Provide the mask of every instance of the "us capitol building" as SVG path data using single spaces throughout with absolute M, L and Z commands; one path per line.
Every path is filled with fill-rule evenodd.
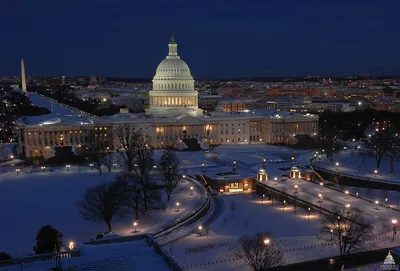
M 18 120 L 19 151 L 24 153 L 28 157 L 42 156 L 48 158 L 54 155 L 56 147 L 71 147 L 74 152 L 83 144 L 91 141 L 93 133 L 96 137 L 113 137 L 113 129 L 119 125 L 130 124 L 138 131 L 151 137 L 155 148 L 161 148 L 172 146 L 178 149 L 185 149 L 193 140 L 203 148 L 207 149 L 209 145 L 228 144 L 294 143 L 296 134 L 308 134 L 314 137 L 318 131 L 318 115 L 301 114 L 263 110 L 231 113 L 215 112 L 204 114 L 202 109 L 198 108 L 198 92 L 194 87 L 194 81 L 188 65 L 179 57 L 176 43 L 173 34 L 168 45 L 169 51 L 167 56 L 158 66 L 153 81 L 153 87 L 149 94 L 149 109 L 144 113 L 120 113 L 112 116 L 87 118 L 80 115 L 68 115 L 52 114 L 34 117 L 26 117 Z

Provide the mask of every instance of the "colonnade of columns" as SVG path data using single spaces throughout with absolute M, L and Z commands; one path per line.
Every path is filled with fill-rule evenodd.
M 182 96 L 177 97 L 173 96 L 151 96 L 150 99 L 150 106 L 155 107 L 172 107 L 170 106 L 176 107 L 197 106 L 198 104 L 198 97 L 196 96 Z

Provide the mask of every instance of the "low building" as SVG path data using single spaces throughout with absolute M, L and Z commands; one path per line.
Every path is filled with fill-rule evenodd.
M 203 175 L 207 182 L 213 189 L 213 190 L 217 191 L 221 193 L 226 193 L 249 192 L 256 190 L 256 176 L 246 176 L 239 172 L 233 172 L 232 168 L 224 167 L 216 169 L 207 169 Z

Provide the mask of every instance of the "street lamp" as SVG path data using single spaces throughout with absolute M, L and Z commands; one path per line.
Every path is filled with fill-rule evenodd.
M 378 210 L 378 207 L 379 201 L 376 200 L 375 202 L 376 206 L 376 210 Z
M 320 182 L 320 189 L 322 192 L 323 183 L 324 182 Z
M 264 170 L 265 169 L 266 163 L 266 159 L 264 157 L 263 162 L 262 166 Z
M 74 241 L 70 241 L 69 244 L 68 248 L 71 250 L 74 250 L 75 248 L 75 242 Z
M 134 227 L 134 231 L 136 234 L 137 230 L 137 227 L 138 223 L 136 221 L 133 223 Z
M 377 177 L 378 171 L 379 170 L 374 170 L 375 177 Z
M 235 173 L 236 173 L 236 160 L 234 160 L 233 163 L 233 168 L 232 172 Z
M 191 194 L 189 195 L 193 195 L 193 186 L 190 187 Z
M 284 212 L 284 208 L 286 201 L 287 200 L 283 200 L 283 210 Z
M 345 193 L 346 196 L 345 197 L 347 200 L 347 197 L 349 193 L 350 192 L 346 190 Z
M 262 197 L 262 203 L 264 203 L 265 194 L 263 194 Z
M 178 201 L 176 204 L 177 208 L 177 210 L 175 211 L 179 212 L 179 208 L 180 204 Z
M 333 229 L 330 229 L 331 237 L 331 242 L 333 239 Z
M 201 232 L 203 228 L 201 225 L 198 227 L 199 235 L 200 236 L 201 236 Z
M 68 164 L 66 165 L 67 171 L 70 171 L 70 167 L 72 167 Z
M 357 191 L 356 194 L 357 198 L 359 195 L 359 193 Z
M 277 184 L 277 177 L 274 177 L 275 185 Z
M 201 166 L 202 166 L 202 173 L 204 173 L 205 169 L 205 164 L 203 162 Z
M 339 163 L 337 162 L 336 162 L 336 168 L 338 172 Z
M 393 240 L 396 235 L 397 233 L 397 223 L 398 223 L 397 219 L 392 219 L 393 231 Z
M 264 242 L 265 245 L 269 245 L 270 241 L 269 239 L 265 239 Z
M 310 217 L 311 208 L 309 206 L 308 211 L 308 220 Z
M 298 191 L 298 185 L 293 186 L 295 187 L 295 193 L 299 192 Z

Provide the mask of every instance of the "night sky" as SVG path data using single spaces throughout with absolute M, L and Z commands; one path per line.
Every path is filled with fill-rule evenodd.
M 20 57 L 24 58 L 28 75 L 43 76 L 77 75 L 86 76 L 141 77 L 152 78 L 158 64 L 167 54 L 170 30 L 175 29 L 179 55 L 188 63 L 195 79 L 259 76 L 263 77 L 317 75 L 330 76 L 359 74 L 363 72 L 387 75 L 400 74 L 400 1 L 368 0 L 325 1 L 299 0 L 262 0 L 258 1 L 214 0 L 191 1 L 139 0 L 3 0 L 0 5 L 1 44 L 0 57 L 0 75 L 19 75 Z

